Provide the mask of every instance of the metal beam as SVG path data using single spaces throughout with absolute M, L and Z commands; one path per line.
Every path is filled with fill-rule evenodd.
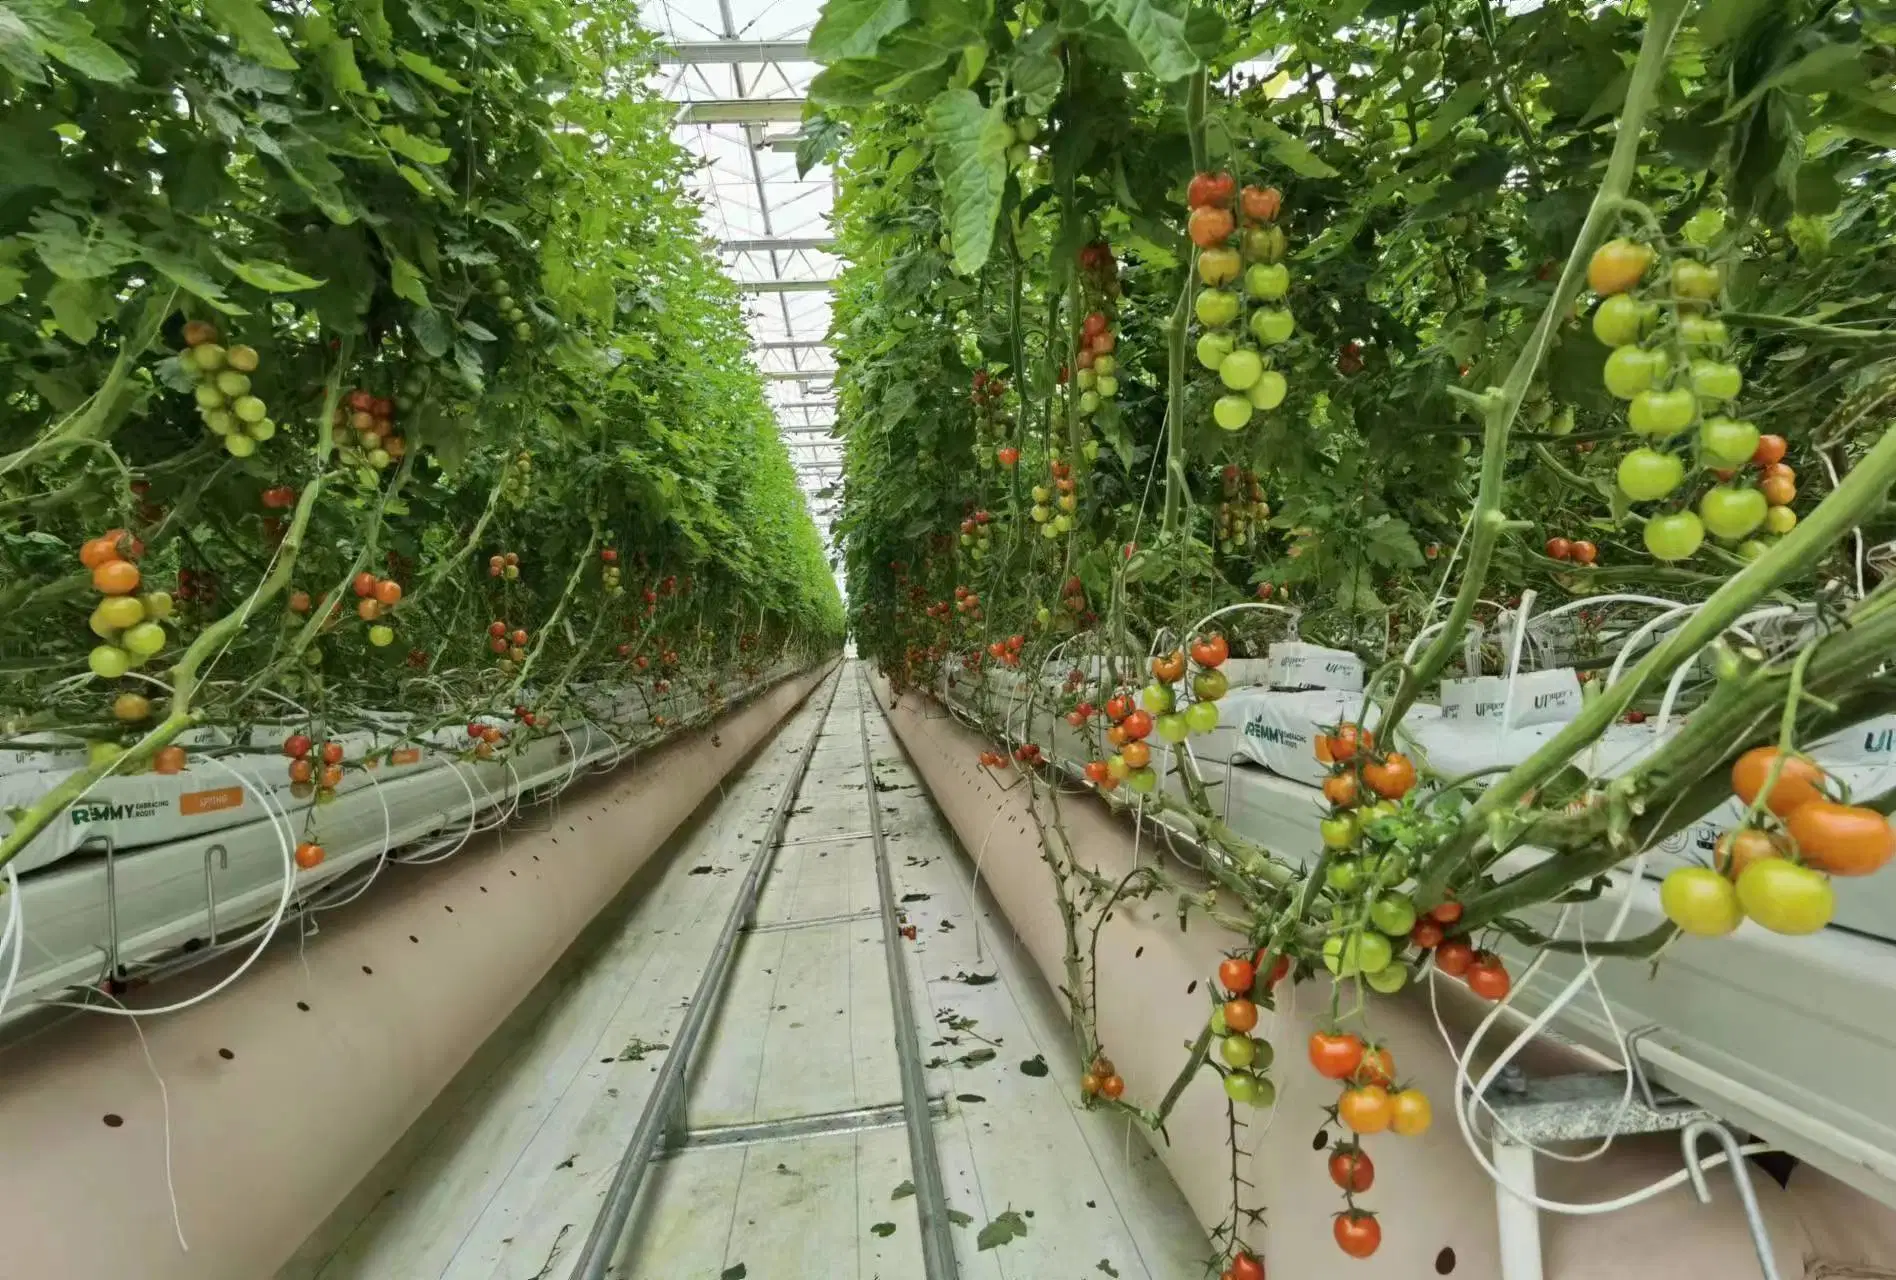
M 764 350 L 816 349 L 828 346 L 827 339 L 813 339 L 809 340 L 769 341 L 752 343 L 753 349 Z
M 799 292 L 830 292 L 838 282 L 833 279 L 818 280 L 737 281 L 740 293 L 767 294 Z
M 838 370 L 831 368 L 799 371 L 765 371 L 762 375 L 766 381 L 827 381 L 837 374 Z
M 747 125 L 777 123 L 799 123 L 802 118 L 804 99 L 776 97 L 749 99 L 708 99 L 683 104 L 677 120 L 683 124 L 734 124 Z
M 772 407 L 780 409 L 833 409 L 837 407 L 834 399 L 824 400 L 793 401 L 780 403 Z M 819 425 L 817 424 L 793 424 L 797 425 Z
M 658 60 L 663 65 L 725 65 L 756 62 L 811 62 L 807 41 L 721 41 L 681 42 L 661 52 Z
M 789 237 L 729 240 L 719 243 L 720 252 L 793 252 L 798 251 L 829 252 L 834 249 L 835 241 L 830 238 L 804 238 Z

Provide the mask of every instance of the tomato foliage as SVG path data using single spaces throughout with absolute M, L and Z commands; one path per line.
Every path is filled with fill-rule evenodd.
M 0 151 L 9 175 L 0 239 L 0 714 L 7 731 L 57 729 L 135 746 L 134 767 L 192 723 L 245 721 L 286 697 L 324 717 L 352 706 L 396 707 L 447 723 L 525 699 L 554 711 L 575 684 L 649 682 L 680 666 L 712 684 L 837 642 L 844 622 L 833 580 L 753 368 L 735 291 L 708 253 L 683 180 L 692 161 L 668 137 L 674 109 L 640 86 L 657 46 L 620 5 L 542 0 L 320 0 L 312 4 L 92 0 L 0 8 Z M 144 600 L 102 619 L 97 595 L 130 574 Z M 151 699 L 148 717 L 106 716 L 120 691 Z M 80 547 L 109 531 L 109 564 L 81 566 Z

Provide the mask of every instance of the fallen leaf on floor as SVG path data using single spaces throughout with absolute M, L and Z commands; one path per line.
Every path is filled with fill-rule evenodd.
M 998 981 L 998 973 L 990 974 L 959 972 L 951 979 L 971 986 L 980 986 L 992 984 Z
M 893 1235 L 897 1229 L 896 1224 L 892 1222 L 881 1222 L 871 1226 L 872 1234 L 882 1238 L 886 1238 Z
M 1101 1259 L 1097 1265 L 1096 1269 L 1101 1272 L 1110 1277 L 1119 1277 L 1121 1273 L 1112 1265 L 1108 1259 Z
M 1002 1246 L 1028 1234 L 1028 1228 L 1020 1213 L 1010 1208 L 981 1229 L 977 1237 L 977 1251 L 985 1251 Z
M 575 1153 L 556 1165 L 554 1169 L 559 1170 L 569 1169 L 573 1167 L 579 1153 Z
M 723 1270 L 720 1276 L 720 1280 L 745 1280 L 748 1274 L 746 1265 L 741 1262 Z
M 1044 1059 L 1044 1055 L 1035 1055 L 1034 1057 L 1019 1064 L 1019 1071 L 1028 1076 L 1038 1078 L 1046 1077 L 1049 1073 L 1049 1068 Z
M 916 1194 L 916 1189 L 912 1181 L 905 1180 L 896 1187 L 891 1196 L 891 1201 L 897 1201 Z
M 983 1103 L 987 1100 L 981 1095 L 970 1093 L 962 1093 L 956 1095 L 957 1101 L 968 1103 Z
M 950 1208 L 946 1211 L 949 1219 L 953 1225 L 960 1227 L 966 1227 L 972 1224 L 972 1217 L 964 1212 Z

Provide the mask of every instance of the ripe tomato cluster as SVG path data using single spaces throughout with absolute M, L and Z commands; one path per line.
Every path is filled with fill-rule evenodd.
M 1082 1095 L 1089 1099 L 1096 1096 L 1112 1101 L 1118 1100 L 1124 1094 L 1125 1084 L 1109 1058 L 1101 1054 L 1094 1058 L 1081 1078 L 1080 1087 Z
M 1593 332 L 1610 350 L 1602 375 L 1609 393 L 1626 402 L 1628 426 L 1643 440 L 1620 459 L 1616 472 L 1619 491 L 1631 504 L 1665 504 L 1646 516 L 1643 537 L 1648 552 L 1661 561 L 1686 560 L 1697 553 L 1708 535 L 1734 546 L 1741 557 L 1753 560 L 1767 549 L 1756 533 L 1785 534 L 1797 525 L 1795 472 L 1782 461 L 1788 448 L 1782 437 L 1763 435 L 1754 423 L 1731 415 L 1744 387 L 1741 372 L 1728 358 L 1730 335 L 1716 311 L 1724 283 L 1717 265 L 1683 254 L 1672 259 L 1656 286 L 1642 287 L 1660 257 L 1650 245 L 1620 237 L 1600 246 L 1589 261 L 1588 283 L 1603 298 L 1592 319 Z M 1712 480 L 1692 502 L 1678 496 L 1686 486 L 1688 455 Z
M 1829 877 L 1869 875 L 1896 857 L 1896 832 L 1881 812 L 1832 800 L 1826 792 L 1831 780 L 1814 762 L 1767 746 L 1746 751 L 1734 764 L 1731 776 L 1733 794 L 1748 807 L 1745 825 L 1719 839 L 1715 867 L 1677 868 L 1661 882 L 1661 906 L 1670 921 L 1686 933 L 1716 937 L 1732 932 L 1746 916 L 1775 933 L 1806 934 L 1824 928 L 1835 913 L 1835 895 Z
M 331 423 L 331 436 L 344 464 L 357 467 L 365 466 L 377 472 L 383 471 L 405 455 L 407 446 L 404 438 L 397 433 L 394 422 L 396 403 L 392 398 L 380 396 L 364 388 L 355 388 L 337 407 Z
M 1026 639 L 1022 634 L 1016 633 L 1003 640 L 997 640 L 989 644 L 987 651 L 989 656 L 1005 666 L 1018 667 L 1020 663 L 1020 655 Z
M 327 741 L 318 748 L 308 734 L 298 733 L 285 738 L 281 751 L 289 760 L 287 771 L 293 796 L 304 799 L 314 793 L 319 802 L 330 801 L 343 780 L 344 749 L 339 742 Z
M 496 747 L 504 742 L 506 734 L 497 726 L 470 721 L 466 727 L 467 736 L 475 743 L 472 749 L 476 758 L 484 759 L 491 758 Z M 654 723 L 662 725 L 662 720 L 654 715 Z
M 488 561 L 488 574 L 490 578 L 499 578 L 508 581 L 517 581 L 520 577 L 520 557 L 515 551 L 491 554 Z
M 260 443 L 271 439 L 278 428 L 269 418 L 267 404 L 253 392 L 251 375 L 260 367 L 260 355 L 254 348 L 244 345 L 222 346 L 216 326 L 197 319 L 183 325 L 184 350 L 178 356 L 179 367 L 195 381 L 194 397 L 205 428 L 223 440 L 227 452 L 238 459 L 254 455 Z
M 1370 1045 L 1351 1032 L 1318 1032 L 1311 1034 L 1307 1048 L 1308 1059 L 1318 1074 L 1344 1086 L 1334 1109 L 1335 1118 L 1351 1135 L 1331 1147 L 1327 1160 L 1329 1178 L 1344 1193 L 1345 1209 L 1335 1217 L 1334 1238 L 1345 1254 L 1359 1258 L 1371 1256 L 1381 1243 L 1381 1227 L 1373 1214 L 1358 1207 L 1354 1198 L 1374 1186 L 1375 1166 L 1360 1142 L 1366 1136 L 1390 1131 L 1402 1137 L 1425 1134 L 1432 1122 L 1432 1104 L 1425 1091 L 1399 1085 L 1393 1054 L 1385 1047 Z
M 1199 250 L 1195 264 L 1203 286 L 1194 302 L 1194 314 L 1202 330 L 1195 347 L 1198 363 L 1216 375 L 1223 391 L 1212 405 L 1212 417 L 1223 430 L 1238 431 L 1248 424 L 1255 411 L 1277 409 L 1288 392 L 1283 374 L 1271 366 L 1263 352 L 1289 341 L 1296 324 L 1285 304 L 1291 282 L 1283 262 L 1287 246 L 1283 228 L 1274 225 L 1282 205 L 1282 194 L 1274 187 L 1246 186 L 1240 194 L 1229 173 L 1198 173 L 1188 186 L 1189 234 Z M 1235 199 L 1244 224 L 1241 234 L 1232 206 Z M 1248 322 L 1239 326 L 1240 315 L 1249 310 Z
M 385 647 L 393 641 L 394 633 L 392 627 L 376 621 L 401 600 L 403 593 L 401 585 L 392 578 L 379 578 L 372 573 L 363 570 L 353 578 L 352 589 L 358 599 L 357 610 L 359 619 L 372 623 L 368 632 L 369 642 L 376 647 Z
M 1547 539 L 1545 548 L 1546 555 L 1551 559 L 1583 566 L 1593 566 L 1598 560 L 1598 548 L 1593 542 L 1585 539 L 1573 540 L 1558 536 Z
M 524 660 L 527 655 L 526 647 L 530 640 L 530 635 L 524 628 L 510 627 L 506 621 L 497 619 L 488 624 L 489 649 L 498 656 L 504 668 Z

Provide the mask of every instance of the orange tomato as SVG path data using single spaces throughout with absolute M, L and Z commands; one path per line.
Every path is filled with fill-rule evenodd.
M 1603 295 L 1624 293 L 1639 284 L 1655 257 L 1651 247 L 1623 238 L 1616 238 L 1601 245 L 1594 252 L 1588 264 L 1588 284 L 1596 292 Z
M 403 589 L 399 583 L 391 579 L 381 581 L 376 584 L 374 596 L 381 605 L 392 606 L 399 602 L 403 595 Z
M 1234 218 L 1228 209 L 1210 206 L 1202 206 L 1192 210 L 1189 220 L 1189 233 L 1193 243 L 1201 249 L 1218 247 L 1228 239 L 1234 229 Z
M 88 540 L 83 544 L 80 553 L 81 563 L 89 569 L 95 569 L 101 565 L 120 558 L 114 539 L 102 536 Z
M 1282 194 L 1276 187 L 1245 186 L 1241 195 L 1242 212 L 1248 221 L 1271 223 L 1277 217 L 1282 205 Z
M 1125 1087 L 1123 1079 L 1115 1074 L 1109 1074 L 1100 1080 L 1099 1087 L 1100 1094 L 1110 1100 L 1116 1100 L 1123 1094 Z
M 1106 732 L 1105 736 L 1109 744 L 1115 747 L 1123 747 L 1128 741 L 1124 727 L 1118 723 L 1110 726 Z
M 366 621 L 372 621 L 380 615 L 380 604 L 372 597 L 358 600 L 357 611 L 359 618 Z
M 1791 478 L 1781 475 L 1768 475 L 1760 483 L 1759 487 L 1770 506 L 1787 506 L 1795 499 L 1797 490 L 1794 482 Z
M 186 767 L 187 753 L 183 747 L 172 745 L 161 749 L 154 758 L 152 767 L 155 773 L 171 775 L 179 773 Z
M 1338 1103 L 1338 1119 L 1352 1131 L 1360 1135 L 1382 1132 L 1390 1126 L 1393 1112 L 1390 1096 L 1383 1086 L 1371 1084 L 1345 1090 Z
M 1170 654 L 1157 656 L 1151 660 L 1151 671 L 1157 680 L 1168 683 L 1174 682 L 1182 678 L 1185 670 L 1185 656 L 1182 651 L 1174 650 Z
M 1870 874 L 1885 865 L 1896 852 L 1896 832 L 1881 813 L 1865 807 L 1845 805 L 1822 799 L 1802 804 L 1790 813 L 1785 824 L 1808 865 L 1834 875 L 1853 876 Z
M 1229 657 L 1229 645 L 1224 635 L 1214 633 L 1193 642 L 1190 650 L 1193 661 L 1203 667 L 1214 668 L 1222 665 Z
M 1245 1034 L 1253 1030 L 1258 1024 L 1258 1008 L 1249 998 L 1235 998 L 1226 1002 L 1223 1007 L 1225 1023 L 1230 1032 Z
M 1359 787 L 1355 774 L 1350 772 L 1335 773 L 1326 778 L 1322 786 L 1324 797 L 1336 808 L 1348 808 L 1356 803 L 1359 793 Z
M 1398 799 L 1405 795 L 1414 787 L 1416 780 L 1416 771 L 1412 762 L 1402 753 L 1392 752 L 1383 760 L 1365 765 L 1363 771 L 1364 780 L 1378 795 L 1386 799 Z
M 294 857 L 297 865 L 303 869 L 312 869 L 324 860 L 325 851 L 321 845 L 305 841 L 297 846 Z
M 1760 436 L 1752 458 L 1753 463 L 1760 467 L 1766 467 L 1778 463 L 1786 456 L 1788 447 L 1787 442 L 1783 436 L 1774 434 L 1765 434 Z
M 1354 1077 L 1361 1083 L 1379 1085 L 1386 1088 L 1393 1083 L 1395 1069 L 1392 1054 L 1385 1048 L 1377 1047 L 1366 1050 Z
M 1121 750 L 1121 756 L 1129 767 L 1136 770 L 1147 767 L 1150 762 L 1150 749 L 1147 743 L 1141 740 L 1126 742 Z
M 1335 763 L 1331 740 L 1328 735 L 1319 734 L 1314 738 L 1313 749 L 1315 757 L 1321 764 L 1328 765 Z
M 373 595 L 377 580 L 373 574 L 363 570 L 355 576 L 352 586 L 355 595 L 366 598 Z
M 136 590 L 142 577 L 136 566 L 127 560 L 112 559 L 98 565 L 91 571 L 94 588 L 106 595 L 126 595 Z
M 1366 751 L 1373 750 L 1375 743 L 1374 734 L 1351 723 L 1343 723 L 1328 739 L 1330 752 L 1335 762 L 1344 763 L 1354 759 L 1359 748 Z
M 314 767 L 311 761 L 304 759 L 296 759 L 289 764 L 288 773 L 292 783 L 308 783 L 314 775 Z
M 1391 1129 L 1399 1135 L 1416 1136 L 1426 1132 L 1432 1122 L 1432 1105 L 1426 1094 L 1416 1089 L 1404 1089 L 1392 1097 Z
M 1796 478 L 1796 473 L 1789 465 L 1781 462 L 1774 462 L 1763 467 L 1760 472 L 1760 480 L 1767 480 L 1780 476 L 1794 483 Z
M 1786 856 L 1788 850 L 1783 841 L 1773 834 L 1757 828 L 1742 828 L 1721 835 L 1715 849 L 1715 867 L 1734 881 L 1752 863 L 1765 858 Z
M 1766 802 L 1770 811 L 1781 818 L 1807 803 L 1823 799 L 1821 785 L 1826 779 L 1821 769 L 1805 758 L 1791 755 L 1785 759 Z M 1758 747 L 1745 752 L 1734 764 L 1731 777 L 1733 793 L 1747 806 L 1755 803 L 1780 754 L 1775 747 Z

